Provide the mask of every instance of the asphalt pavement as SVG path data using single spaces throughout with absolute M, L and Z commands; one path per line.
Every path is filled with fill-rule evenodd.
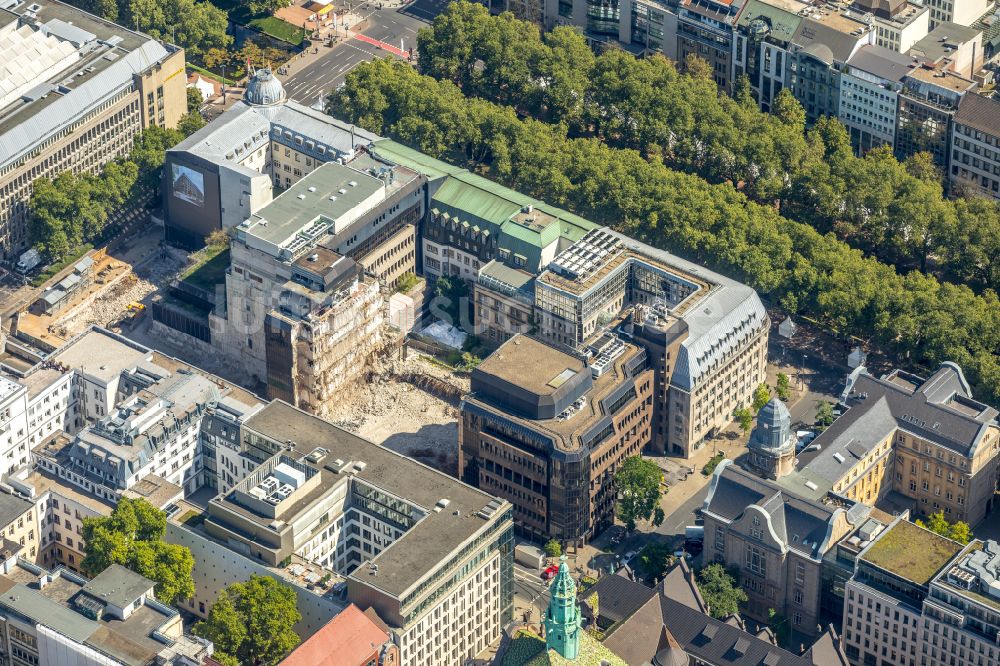
M 349 72 L 360 63 L 389 55 L 387 51 L 354 39 L 342 37 L 333 47 L 319 46 L 319 50 L 327 52 L 313 62 L 293 74 L 283 82 L 286 93 L 290 99 L 310 106 L 314 105 L 342 83 Z M 366 3 L 354 8 L 355 13 L 366 18 L 366 25 L 362 32 L 365 36 L 405 50 L 412 48 L 416 50 L 416 32 L 447 7 L 448 0 L 417 0 L 403 7 L 378 9 L 378 3 Z

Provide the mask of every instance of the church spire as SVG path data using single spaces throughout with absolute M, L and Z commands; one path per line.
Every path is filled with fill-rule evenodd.
M 581 619 L 580 611 L 577 603 L 576 586 L 569 572 L 564 554 L 561 558 L 559 569 L 550 586 L 550 600 L 545 619 L 545 629 L 546 649 L 554 649 L 567 660 L 572 660 L 577 657 L 579 650 Z

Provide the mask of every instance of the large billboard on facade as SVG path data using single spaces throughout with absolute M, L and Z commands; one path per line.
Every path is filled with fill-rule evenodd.
M 205 187 L 203 174 L 191 168 L 173 163 L 171 167 L 172 171 L 172 194 L 179 199 L 202 208 L 205 203 Z

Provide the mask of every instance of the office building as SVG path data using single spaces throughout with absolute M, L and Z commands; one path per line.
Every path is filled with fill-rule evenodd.
M 731 421 L 732 411 L 750 403 L 753 390 L 764 380 L 769 321 L 757 294 L 750 288 L 691 263 L 602 227 L 593 231 L 558 256 L 535 281 L 535 319 L 540 337 L 575 348 L 600 332 L 624 310 L 634 306 L 629 334 L 649 350 L 650 363 L 656 370 L 653 441 L 653 450 L 688 457 Z
M 785 490 L 775 482 L 766 480 L 737 467 L 727 460 L 720 463 L 714 474 L 701 513 L 704 519 L 704 559 L 717 561 L 739 570 L 739 583 L 749 598 L 744 613 L 757 621 L 768 622 L 770 608 L 789 620 L 791 631 L 813 636 L 822 632 L 822 573 L 824 557 L 835 545 L 863 522 L 869 514 L 869 507 L 830 492 L 819 499 L 805 499 Z
M 848 61 L 862 48 L 875 43 L 875 32 L 872 26 L 860 16 L 848 10 L 843 10 L 838 7 L 819 5 L 804 13 L 796 31 L 791 40 L 791 51 L 786 65 L 791 69 L 786 83 L 804 108 L 808 122 L 813 122 L 821 116 L 836 117 L 839 112 L 841 74 Z
M 272 200 L 272 189 L 285 190 L 322 164 L 353 157 L 358 147 L 369 143 L 379 137 L 286 98 L 282 85 L 269 69 L 260 69 L 250 78 L 243 98 L 219 117 L 167 152 L 162 181 L 166 235 L 169 241 L 200 247 L 212 231 L 237 226 Z
M 969 93 L 961 98 L 954 120 L 951 144 L 951 168 L 949 176 L 950 186 L 954 192 L 972 195 L 979 195 L 1000 199 L 1000 100 Z
M 962 666 L 997 663 L 1000 658 L 997 637 L 1000 633 L 1000 595 L 997 591 L 1000 578 L 1000 545 L 995 541 L 975 541 L 965 546 L 898 518 L 861 551 L 853 576 L 847 583 L 843 622 L 844 647 L 851 664 L 888 663 L 910 666 L 929 664 L 952 664 Z
M 27 219 L 32 183 L 38 178 L 53 178 L 65 171 L 97 174 L 107 163 L 130 152 L 135 137 L 147 126 L 174 127 L 186 111 L 185 62 L 183 50 L 98 18 L 56 0 L 39 0 L 29 3 L 6 3 L 0 13 L 0 36 L 4 41 L 3 70 L 0 74 L 0 108 L 3 118 L 0 136 L 0 257 L 12 258 L 28 247 Z
M 839 118 L 850 133 L 852 145 L 859 156 L 874 148 L 883 145 L 894 146 L 897 129 L 898 98 L 906 76 L 915 66 L 911 58 L 883 47 L 867 45 L 861 48 L 848 60 L 840 79 Z
M 515 269 L 536 274 L 559 253 L 598 225 L 576 215 L 505 187 L 462 168 L 452 166 L 389 140 L 380 140 L 371 145 L 371 153 L 376 159 L 410 168 L 427 178 L 427 214 L 422 222 L 420 248 L 422 273 L 431 281 L 441 276 L 458 277 L 471 283 L 476 281 L 481 268 L 493 260 Z
M 400 652 L 400 664 L 455 665 L 470 660 L 499 638 L 502 627 L 511 619 L 513 587 L 512 511 L 509 504 L 281 402 L 272 402 L 243 424 L 241 446 L 263 462 L 242 481 L 210 501 L 204 524 L 205 534 L 249 559 L 273 567 L 294 556 L 337 573 L 346 582 L 347 600 L 363 608 L 373 608 L 390 629 Z
M 616 500 L 613 477 L 623 459 L 638 455 L 650 439 L 651 408 L 649 402 L 653 389 L 652 370 L 647 367 L 645 350 L 609 333 L 588 345 L 589 360 L 520 334 L 507 341 L 472 372 L 471 391 L 461 405 L 459 468 L 462 480 L 511 502 L 519 531 L 536 539 L 554 538 L 566 543 L 583 544 L 613 524 Z
M 895 509 L 909 508 L 916 516 L 942 511 L 949 521 L 961 520 L 975 526 L 992 510 L 1000 449 L 1000 427 L 996 423 L 997 410 L 973 399 L 969 385 L 957 365 L 946 363 L 928 379 L 897 370 L 879 379 L 862 370 L 854 372 L 843 402 L 848 409 L 814 441 L 816 445 L 798 455 L 799 469 L 779 480 L 783 487 L 809 498 L 830 491 L 873 506 L 891 492 Z
M 941 663 L 930 659 L 930 652 L 924 652 L 922 608 L 929 583 L 936 573 L 957 555 L 961 549 L 960 544 L 923 529 L 903 519 L 898 520 L 880 533 L 862 552 L 857 560 L 854 574 L 846 585 L 842 632 L 845 653 L 853 666 L 865 663 L 891 663 L 906 666 Z
M 915 67 L 903 78 L 903 88 L 898 97 L 897 126 L 895 153 L 898 159 L 903 160 L 919 151 L 931 153 L 936 166 L 946 173 L 950 171 L 950 146 L 953 118 L 962 97 L 975 89 L 976 82 L 949 69 L 931 69 L 924 67 Z
M 110 666 L 199 666 L 212 652 L 211 642 L 184 634 L 181 617 L 178 611 L 157 601 L 154 595 L 154 582 L 118 565 L 113 565 L 90 580 L 63 569 L 50 571 L 7 555 L 0 569 L 0 657 L 8 664 L 32 664 L 40 666 L 64 666 L 68 664 L 100 664 Z
M 759 0 L 748 0 L 736 21 L 736 37 L 734 45 L 734 80 L 745 74 L 763 111 L 770 111 L 771 105 L 781 89 L 790 86 L 792 40 L 798 31 L 804 15 L 810 12 L 810 4 L 796 0 L 774 0 L 773 4 Z
M 712 69 L 713 77 L 720 88 L 728 93 L 732 93 L 733 27 L 743 3 L 730 0 L 682 0 L 677 7 L 677 61 L 683 63 L 690 54 L 706 61 Z
M 940 71 L 946 70 L 973 80 L 983 64 L 982 30 L 950 22 L 942 22 L 914 45 L 906 52 L 925 67 Z
M 992 0 L 926 0 L 930 10 L 930 30 L 934 29 L 942 23 L 951 22 L 961 26 L 969 26 L 985 13 L 993 3 Z
M 898 53 L 905 53 L 918 41 L 927 35 L 930 30 L 930 7 L 922 2 L 917 3 L 907 0 L 857 0 L 852 8 L 863 15 L 870 14 L 876 35 L 876 45 Z
M 406 272 L 413 272 L 415 252 L 415 227 L 422 211 L 421 190 L 410 180 L 395 177 L 397 166 L 374 175 L 335 163 L 324 164 L 235 228 L 230 248 L 230 267 L 225 276 L 225 298 L 209 315 L 212 349 L 244 372 L 267 384 L 268 395 L 322 415 L 332 405 L 338 389 L 365 371 L 368 359 L 381 348 L 385 308 L 382 281 L 391 286 Z

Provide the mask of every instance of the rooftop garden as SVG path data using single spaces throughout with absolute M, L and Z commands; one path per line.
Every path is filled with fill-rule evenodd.
M 889 572 L 920 585 L 926 585 L 938 571 L 961 551 L 962 545 L 909 522 L 901 521 L 884 533 L 867 551 L 863 556 L 864 560 Z

